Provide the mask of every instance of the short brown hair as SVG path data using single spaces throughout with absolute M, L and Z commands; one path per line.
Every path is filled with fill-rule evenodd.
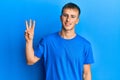
M 63 10 L 67 8 L 76 9 L 77 9 L 79 14 L 77 15 L 79 16 L 81 12 L 80 8 L 79 7 L 79 6 L 74 3 L 70 3 L 72 2 L 68 3 L 63 6 L 61 14 L 63 14 Z

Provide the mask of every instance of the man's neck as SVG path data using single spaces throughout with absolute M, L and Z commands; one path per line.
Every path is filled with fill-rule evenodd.
M 59 33 L 61 36 L 62 37 L 65 39 L 71 39 L 75 37 L 76 35 L 77 34 L 73 31 L 75 30 L 69 31 L 60 30 L 62 31 Z

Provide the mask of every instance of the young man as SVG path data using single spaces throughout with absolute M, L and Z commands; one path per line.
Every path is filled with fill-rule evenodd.
M 60 17 L 62 24 L 62 28 L 60 32 L 58 32 L 48 35 L 50 36 L 45 36 L 45 37 L 41 39 L 37 48 L 35 49 L 33 49 L 33 39 L 34 33 L 35 21 L 30 20 L 29 26 L 27 20 L 26 22 L 26 28 L 27 28 L 25 32 L 26 46 L 26 54 L 27 62 L 30 66 L 31 65 L 38 61 L 42 56 L 44 59 L 44 64 L 46 76 L 46 80 L 83 80 L 91 80 L 91 75 L 90 64 L 93 63 L 93 56 L 91 46 L 89 42 L 85 39 L 79 35 L 75 32 L 75 26 L 79 21 L 80 9 L 76 4 L 72 3 L 67 3 L 62 9 L 61 15 Z

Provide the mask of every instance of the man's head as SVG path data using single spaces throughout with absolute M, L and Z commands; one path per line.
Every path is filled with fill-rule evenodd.
M 80 15 L 81 11 L 78 5 L 77 5 L 73 3 L 68 3 L 64 5 L 62 9 L 61 16 L 63 13 L 65 8 L 66 10 L 67 8 L 70 9 L 76 9 L 78 12 L 78 18 Z
M 61 15 L 60 19 L 61 17 L 62 26 L 62 30 L 69 31 L 73 30 L 74 32 L 74 28 L 75 26 L 79 21 L 80 9 L 76 4 L 72 3 L 68 3 L 64 5 L 62 9 Z

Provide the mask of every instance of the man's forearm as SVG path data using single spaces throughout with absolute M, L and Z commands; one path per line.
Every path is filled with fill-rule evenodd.
M 30 64 L 31 64 L 34 58 L 34 53 L 33 46 L 33 42 L 31 40 L 30 42 L 26 42 L 26 55 L 27 63 Z
M 83 80 L 91 80 L 91 72 L 86 72 L 88 73 L 84 73 L 83 76 Z

